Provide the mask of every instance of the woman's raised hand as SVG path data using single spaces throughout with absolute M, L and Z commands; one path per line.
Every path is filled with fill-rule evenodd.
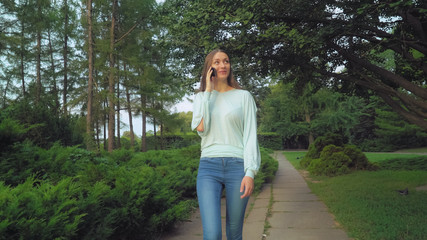
M 211 92 L 214 88 L 214 84 L 212 78 L 213 68 L 211 67 L 207 73 L 206 80 L 206 91 Z

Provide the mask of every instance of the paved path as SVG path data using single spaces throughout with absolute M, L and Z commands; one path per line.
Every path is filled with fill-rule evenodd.
M 308 187 L 304 179 L 299 173 L 286 159 L 280 150 L 274 153 L 274 158 L 278 160 L 279 164 L 279 168 L 273 183 L 264 185 L 262 192 L 255 197 L 252 197 L 248 205 L 245 219 L 243 239 L 250 240 L 348 240 L 347 234 L 337 226 L 332 215 L 328 212 L 326 207 L 311 191 Z M 181 223 L 166 235 L 161 237 L 162 240 L 202 240 L 202 226 L 199 212 L 197 210 L 188 222 Z M 221 215 L 225 216 L 225 211 L 223 206 Z M 225 229 L 225 219 L 223 216 L 223 229 Z M 271 202 L 271 210 L 269 215 L 268 210 Z M 225 240 L 225 232 L 222 237 Z

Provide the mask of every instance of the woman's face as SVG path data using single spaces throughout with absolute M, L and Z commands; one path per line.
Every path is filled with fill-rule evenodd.
M 215 68 L 217 72 L 217 79 L 227 79 L 230 73 L 230 62 L 228 56 L 228 55 L 223 52 L 218 52 L 214 55 L 213 59 L 211 68 L 212 67 Z

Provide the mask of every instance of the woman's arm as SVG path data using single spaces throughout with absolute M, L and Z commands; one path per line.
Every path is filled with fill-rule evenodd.
M 193 110 L 192 126 L 192 130 L 196 129 L 199 135 L 203 136 L 207 134 L 209 130 L 210 120 L 209 101 L 211 93 L 206 91 L 205 92 L 201 92 L 197 94 L 194 101 Z
M 199 132 L 203 132 L 204 130 L 203 118 L 202 118 L 200 123 L 197 127 L 196 130 Z
M 257 108 L 254 100 L 251 94 L 248 91 L 245 95 L 244 104 L 244 129 L 243 134 L 244 154 L 245 176 L 248 176 L 254 178 L 260 167 L 261 160 L 259 146 L 257 136 L 257 127 L 256 116 Z
M 205 80 L 206 82 L 206 87 L 205 91 L 198 94 L 196 96 L 193 107 L 193 112 L 192 129 L 196 129 L 201 137 L 203 134 L 205 136 L 209 129 L 210 116 L 209 107 L 209 101 L 212 90 L 214 88 L 213 83 L 211 76 L 213 71 L 212 72 L 212 68 L 208 72 Z

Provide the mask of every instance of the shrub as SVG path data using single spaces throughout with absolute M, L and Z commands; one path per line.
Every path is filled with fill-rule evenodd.
M 71 178 L 66 178 L 54 185 L 46 181 L 42 181 L 32 178 L 28 178 L 25 182 L 13 188 L 0 183 L 0 219 L 2 219 L 0 226 L 0 235 L 7 239 L 71 239 L 77 237 L 78 226 L 83 222 L 83 217 L 87 214 L 78 207 L 78 196 L 81 189 Z
M 0 181 L 4 181 L 8 185 L 15 186 L 23 182 L 34 174 L 40 173 L 41 169 L 39 165 L 39 148 L 27 140 L 21 143 L 17 142 L 12 145 L 8 151 L 4 152 L 0 152 Z
M 331 144 L 325 147 L 321 152 L 319 158 L 304 162 L 305 165 L 310 172 L 315 175 L 320 175 L 333 176 L 345 174 L 351 170 L 370 169 L 374 169 L 374 166 L 369 163 L 366 157 L 360 149 L 353 145 L 337 146 Z
M 347 173 L 351 170 L 347 167 L 351 163 L 351 159 L 347 155 L 340 151 L 336 152 L 333 150 L 326 153 L 322 153 L 322 158 L 313 160 L 309 166 L 308 169 L 312 174 L 317 175 L 322 175 L 331 176 L 342 175 Z M 333 146 L 332 144 L 328 146 Z
M 19 142 L 23 140 L 24 135 L 29 129 L 20 124 L 19 122 L 9 118 L 5 118 L 7 119 L 0 119 L 0 152 L 4 152 L 10 150 L 10 146 L 12 146 L 15 142 Z
M 370 164 L 366 156 L 357 146 L 353 145 L 345 145 L 344 149 L 343 150 L 344 154 L 345 154 L 350 157 L 351 161 L 351 162 L 348 167 L 355 170 L 364 170 L 368 168 L 369 168 Z
M 342 146 L 344 145 L 344 141 L 342 136 L 337 134 L 331 133 L 326 134 L 328 135 L 317 137 L 316 139 L 313 143 L 309 145 L 308 151 L 303 158 L 300 163 L 301 167 L 305 168 L 309 166 L 311 161 L 320 157 L 320 154 L 324 147 L 332 144 L 338 146 Z
M 186 219 L 196 203 L 196 178 L 200 154 L 200 144 L 180 149 L 136 153 L 123 149 L 101 156 L 77 147 L 62 147 L 58 142 L 46 151 L 28 142 L 17 145 L 17 153 L 7 155 L 11 161 L 7 162 L 13 170 L 2 174 L 2 178 L 17 183 L 11 187 L 0 180 L 0 236 L 7 239 L 151 239 L 177 221 Z M 269 154 L 269 150 L 261 148 L 262 163 L 259 175 L 255 178 L 256 192 L 260 189 L 262 183 L 271 181 L 278 167 L 277 162 Z M 1 165 L 2 170 L 6 170 L 6 165 Z M 26 180 L 23 176 L 30 176 Z M 1 164 L 6 163 L 2 159 Z
M 313 142 L 312 147 L 310 144 L 308 151 L 306 155 L 310 158 L 319 158 L 320 156 L 321 151 L 328 145 L 343 146 L 344 144 L 344 140 L 342 136 L 334 133 L 329 133 L 324 136 L 317 137 L 315 141 Z
M 277 160 L 276 160 L 270 156 L 271 151 L 270 149 L 266 149 L 261 147 L 260 149 L 261 155 L 261 160 L 262 158 L 260 169 L 254 180 L 255 184 L 255 188 L 254 191 L 255 193 L 260 191 L 263 183 L 271 183 L 274 178 L 276 172 L 277 172 L 278 168 L 278 164 Z

